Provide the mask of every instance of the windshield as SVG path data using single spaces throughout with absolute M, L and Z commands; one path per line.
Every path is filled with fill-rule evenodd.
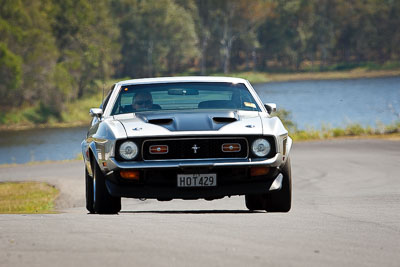
M 170 83 L 156 84 L 134 85 L 122 86 L 112 111 L 111 115 L 154 110 L 187 110 L 210 109 L 231 109 L 254 111 L 260 111 L 260 110 L 255 100 L 244 84 L 239 84 L 215 82 L 210 83 L 200 82 L 192 83 Z

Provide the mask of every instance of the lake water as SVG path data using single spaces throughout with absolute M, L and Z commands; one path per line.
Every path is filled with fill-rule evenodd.
M 346 80 L 308 81 L 284 82 L 254 85 L 263 102 L 275 102 L 279 108 L 283 108 L 292 112 L 292 118 L 300 129 L 319 128 L 323 125 L 338 126 L 345 126 L 350 123 L 359 123 L 365 126 L 376 126 L 377 121 L 388 125 L 399 120 L 400 106 L 400 77 L 393 78 L 381 78 Z M 0 132 L 0 164 L 9 163 L 22 163 L 34 161 L 74 159 L 80 152 L 80 144 L 86 135 L 87 127 L 63 129 L 39 129 L 19 131 L 10 131 Z
M 324 125 L 332 127 L 343 127 L 351 123 L 358 123 L 364 126 L 369 126 L 376 127 L 378 123 L 391 124 L 399 120 L 400 108 L 400 77 L 392 78 L 379 78 L 363 79 L 341 80 L 304 81 L 272 83 L 255 85 L 254 87 L 264 102 L 269 102 L 276 103 L 278 107 L 291 111 L 292 115 L 292 119 L 300 129 L 315 128 L 317 129 Z
M 80 152 L 80 144 L 85 137 L 88 127 L 74 127 L 76 128 L 44 129 L 36 129 L 17 131 L 8 131 L 0 132 L 0 164 L 9 163 L 23 163 L 31 161 L 75 159 Z

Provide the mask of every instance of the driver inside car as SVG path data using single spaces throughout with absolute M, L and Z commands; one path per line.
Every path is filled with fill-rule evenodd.
M 146 92 L 138 92 L 134 97 L 132 101 L 132 106 L 134 110 L 148 110 L 153 108 L 153 101 L 152 96 L 150 93 Z

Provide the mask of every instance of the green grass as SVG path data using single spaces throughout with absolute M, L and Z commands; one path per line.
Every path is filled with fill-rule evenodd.
M 90 96 L 70 103 L 66 103 L 63 111 L 59 117 L 53 114 L 47 109 L 41 105 L 29 107 L 23 107 L 18 109 L 14 109 L 6 113 L 0 114 L 0 129 L 8 129 L 15 130 L 27 128 L 44 127 L 71 127 L 83 125 L 88 125 L 91 119 L 89 112 L 90 108 L 99 107 L 102 99 L 102 92 L 98 92 Z
M 41 213 L 54 213 L 54 202 L 59 193 L 59 192 L 56 188 L 45 183 L 33 182 L 7 182 L 5 183 L 0 183 L 0 214 L 11 214 L 22 213 L 26 214 Z
M 253 84 L 261 83 L 265 83 L 273 81 L 273 75 L 265 72 L 235 72 L 233 73 L 226 74 L 220 73 L 216 73 L 211 75 L 214 76 L 224 76 L 242 78 L 248 80 Z
M 286 81 L 311 80 L 326 80 L 345 79 L 366 78 L 383 77 L 396 76 L 400 76 L 400 67 L 397 67 L 397 65 L 392 65 L 393 69 L 389 68 L 384 68 L 376 69 L 370 68 L 366 66 L 352 69 L 348 70 L 337 70 L 319 71 L 317 72 L 311 71 L 284 73 L 253 72 L 236 72 L 227 74 L 220 73 L 212 74 L 212 76 L 226 76 L 242 78 L 249 80 L 252 84 L 273 82 Z
M 39 104 L 32 106 L 24 106 L 0 113 L 0 130 L 4 129 L 15 130 L 40 127 L 71 127 L 84 125 L 88 125 L 91 119 L 89 112 L 89 108 L 98 107 L 101 103 L 103 95 L 102 89 L 103 85 L 98 81 L 88 89 L 87 95 L 81 99 L 64 103 L 63 111 L 59 114 L 55 114 L 49 109 L 41 104 Z M 105 92 L 106 94 L 113 83 L 118 82 L 115 80 L 109 80 L 105 86 Z
M 83 160 L 83 156 L 82 153 L 78 153 L 75 158 L 75 160 Z
M 289 130 L 289 134 L 295 141 L 316 140 L 330 139 L 334 138 L 345 137 L 379 137 L 383 138 L 388 137 L 390 138 L 395 137 L 395 138 L 400 137 L 400 122 L 389 125 L 381 125 L 376 128 L 373 128 L 369 126 L 364 127 L 359 124 L 350 124 L 343 128 L 337 127 L 336 128 L 324 127 L 320 130 L 313 129 L 299 130 L 295 129 Z
M 80 124 L 88 122 L 91 120 L 89 113 L 90 108 L 99 107 L 101 103 L 102 99 L 102 93 L 96 93 L 91 96 L 71 103 L 66 106 L 66 110 L 62 113 L 61 120 L 62 122 L 70 124 L 71 123 L 77 122 L 81 122 Z

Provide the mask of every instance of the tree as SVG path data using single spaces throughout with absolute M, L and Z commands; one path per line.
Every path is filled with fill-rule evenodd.
M 126 76 L 140 77 L 157 75 L 161 73 L 173 73 L 176 71 L 183 71 L 182 67 L 190 63 L 191 60 L 197 56 L 197 49 L 196 45 L 197 41 L 193 20 L 188 11 L 183 7 L 170 0 L 151 0 L 147 1 L 129 0 L 123 0 L 125 1 L 115 2 L 114 11 L 119 14 L 119 23 L 121 31 L 122 55 L 123 53 L 121 75 Z
M 54 43 L 54 39 L 51 34 L 47 11 L 49 7 L 49 2 L 45 0 L 41 1 L 17 1 L 3 1 L 0 10 L 0 31 L 2 46 L 2 60 L 4 64 L 2 70 L 3 74 L 7 76 L 8 84 L 13 86 L 4 88 L 9 92 L 12 91 L 12 102 L 7 97 L 3 100 L 8 102 L 8 105 L 19 106 L 26 102 L 32 104 L 43 100 L 53 85 L 50 78 L 56 61 L 57 52 Z
M 53 34 L 56 38 L 60 54 L 56 70 L 62 73 L 66 71 L 71 77 L 71 84 L 63 83 L 67 88 L 59 89 L 65 92 L 70 91 L 69 98 L 81 98 L 84 94 L 86 87 L 96 79 L 105 80 L 109 78 L 113 73 L 113 63 L 119 59 L 119 44 L 115 41 L 119 34 L 118 30 L 111 19 L 110 8 L 110 1 L 106 0 L 89 1 L 87 0 L 70 0 L 60 1 L 54 0 L 54 10 L 52 11 L 54 22 L 52 26 Z
M 215 10 L 213 1 L 196 0 L 197 10 L 197 14 L 194 15 L 195 18 L 196 32 L 199 39 L 198 45 L 200 53 L 200 71 L 202 75 L 206 75 L 207 63 L 207 51 L 210 39 L 212 38 L 213 25 L 215 25 L 217 18 Z
M 16 89 L 20 86 L 21 82 L 21 68 L 22 62 L 21 58 L 10 51 L 4 43 L 0 43 L 0 77 L 1 81 L 0 86 L 0 104 L 2 108 L 9 106 L 12 102 L 12 96 Z
M 226 0 L 214 2 L 217 8 L 217 13 L 220 19 L 219 28 L 219 32 L 221 47 L 223 58 L 223 72 L 228 73 L 230 69 L 232 50 L 234 41 L 246 35 L 249 36 L 251 33 L 256 31 L 259 26 L 271 12 L 272 5 L 270 1 L 260 0 L 249 1 L 241 0 Z M 256 46 L 254 42 L 251 50 L 255 50 Z

